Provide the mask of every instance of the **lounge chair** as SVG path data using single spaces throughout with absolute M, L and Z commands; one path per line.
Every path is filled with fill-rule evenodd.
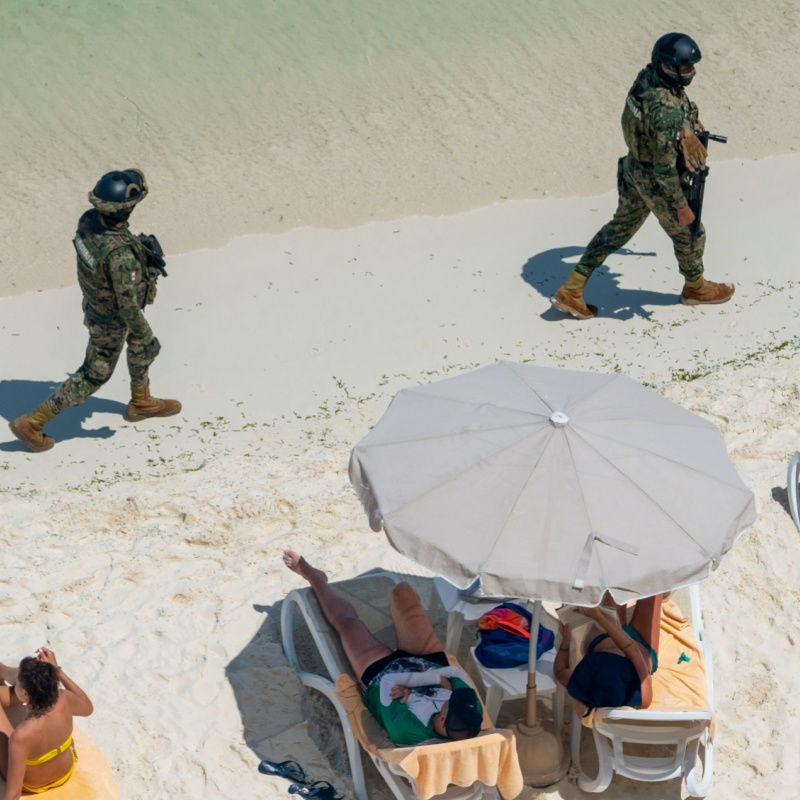
M 710 789 L 713 767 L 713 682 L 710 643 L 703 628 L 698 585 L 692 585 L 687 592 L 690 614 L 688 622 L 673 599 L 665 601 L 662 608 L 658 671 L 653 675 L 653 701 L 647 709 L 619 708 L 596 709 L 584 722 L 574 713 L 571 730 L 572 761 L 579 769 L 578 787 L 587 792 L 601 792 L 608 788 L 615 773 L 636 780 L 648 782 L 667 780 L 682 776 L 688 795 L 703 798 Z M 581 730 L 584 725 L 591 728 L 598 764 L 597 777 L 589 777 L 581 767 Z
M 288 661 L 295 668 L 302 683 L 326 696 L 337 711 L 344 735 L 356 800 L 369 800 L 362 767 L 359 743 L 398 800 L 427 800 L 434 797 L 438 800 L 510 800 L 522 790 L 522 778 L 518 764 L 514 737 L 511 731 L 493 729 L 488 715 L 484 715 L 485 728 L 475 739 L 409 747 L 396 747 L 363 705 L 360 686 L 352 672 L 337 635 L 324 618 L 312 590 L 305 588 L 291 591 L 282 604 L 281 627 L 283 647 Z M 398 579 L 391 573 L 374 573 L 364 577 L 337 583 L 336 589 L 347 597 L 375 636 L 394 649 L 394 632 L 388 609 L 389 592 Z M 311 639 L 301 636 L 298 613 L 311 635 Z M 306 651 L 298 652 L 299 641 Z
M 796 526 L 800 531 L 800 499 L 797 494 L 800 488 L 798 484 L 798 473 L 800 466 L 800 451 L 794 454 L 790 460 L 787 472 L 787 493 L 789 506 L 791 515 Z

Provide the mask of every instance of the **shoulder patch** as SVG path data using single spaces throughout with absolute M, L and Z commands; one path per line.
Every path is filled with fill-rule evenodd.
M 89 267 L 93 268 L 97 265 L 95 259 L 86 246 L 83 240 L 80 236 L 76 235 L 73 240 L 74 246 L 79 256 Z
M 628 94 L 626 100 L 627 106 L 631 112 L 637 120 L 641 120 L 643 115 L 642 107 L 640 103 L 630 94 Z

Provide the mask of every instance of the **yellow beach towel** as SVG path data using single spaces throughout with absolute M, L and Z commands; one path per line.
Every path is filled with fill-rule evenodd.
M 484 711 L 483 731 L 477 736 L 471 739 L 405 747 L 396 747 L 383 729 L 364 705 L 359 687 L 351 676 L 342 674 L 337 681 L 335 694 L 346 710 L 354 734 L 366 751 L 403 769 L 414 782 L 420 800 L 425 800 L 445 791 L 449 784 L 465 787 L 479 781 L 489 786 L 496 786 L 505 800 L 513 800 L 523 789 L 523 780 L 518 761 L 514 734 L 510 730 L 494 729 L 491 721 Z
M 653 676 L 653 700 L 648 710 L 671 711 L 709 710 L 705 665 L 695 634 L 690 624 L 673 601 L 669 600 L 662 604 L 658 653 L 658 669 Z

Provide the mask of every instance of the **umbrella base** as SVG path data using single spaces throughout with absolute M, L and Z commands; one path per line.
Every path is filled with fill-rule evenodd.
M 548 786 L 558 782 L 566 773 L 569 766 L 569 755 L 565 752 L 561 738 L 552 726 L 538 722 L 531 726 L 521 720 L 514 725 L 519 762 L 525 785 L 538 788 Z

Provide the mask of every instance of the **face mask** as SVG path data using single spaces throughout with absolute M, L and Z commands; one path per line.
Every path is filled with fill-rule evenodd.
M 658 71 L 666 80 L 674 85 L 679 85 L 685 87 L 690 84 L 696 73 L 693 66 L 690 73 L 684 74 L 680 74 L 676 68 L 659 62 L 658 67 Z

